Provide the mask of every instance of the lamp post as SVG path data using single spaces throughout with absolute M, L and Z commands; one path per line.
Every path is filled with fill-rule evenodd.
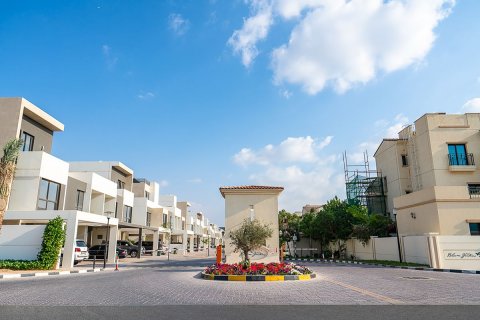
M 397 213 L 394 213 L 395 223 L 397 239 L 398 252 L 399 256 L 399 261 L 401 264 L 402 260 L 402 257 L 400 241 L 399 235 L 398 224 L 397 217 Z
M 106 266 L 106 260 L 107 258 L 109 245 L 110 231 L 109 221 L 111 217 L 111 213 L 113 212 L 106 212 L 107 214 L 107 236 L 104 254 L 104 263 L 103 267 L 105 270 Z
M 297 257 L 296 254 L 296 243 L 297 239 L 298 239 L 296 234 L 294 234 L 292 238 L 294 245 L 294 255 L 295 259 Z

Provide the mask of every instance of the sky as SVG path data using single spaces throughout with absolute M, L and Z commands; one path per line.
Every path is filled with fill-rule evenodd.
M 383 137 L 394 137 L 404 127 L 428 112 L 480 112 L 480 2 L 475 0 L 348 0 L 278 0 L 92 1 L 0 1 L 0 97 L 24 97 L 65 124 L 65 131 L 54 135 L 53 155 L 67 161 L 118 160 L 132 168 L 137 176 L 160 182 L 162 194 L 174 194 L 192 204 L 191 212 L 201 211 L 215 223 L 224 224 L 224 201 L 218 190 L 220 186 L 243 185 L 271 185 L 286 187 L 279 200 L 280 208 L 297 212 L 306 204 L 321 204 L 335 196 L 345 198 L 342 153 L 346 150 L 350 163 L 362 163 L 364 150 L 371 157 Z

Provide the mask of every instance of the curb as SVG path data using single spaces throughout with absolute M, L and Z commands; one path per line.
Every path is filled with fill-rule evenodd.
M 308 280 L 316 278 L 316 274 L 296 275 L 216 275 L 206 274 L 202 272 L 201 275 L 202 279 L 208 280 L 225 281 L 244 281 L 248 282 L 255 281 L 283 281 Z
M 113 268 L 107 268 L 105 269 L 84 269 L 80 270 L 62 271 L 36 272 L 32 272 L 13 274 L 0 274 L 0 279 L 13 279 L 24 278 L 53 276 L 66 275 L 76 274 L 93 273 L 107 271 L 111 271 L 115 269 Z
M 473 270 L 451 269 L 442 269 L 426 267 L 402 266 L 397 266 L 381 264 L 360 262 L 358 261 L 339 260 L 319 259 L 294 259 L 286 258 L 285 261 L 304 262 L 330 263 L 354 264 L 359 265 L 365 265 L 382 267 L 389 268 L 403 269 L 412 270 L 424 271 L 445 272 L 457 273 L 470 274 L 480 274 L 480 270 Z

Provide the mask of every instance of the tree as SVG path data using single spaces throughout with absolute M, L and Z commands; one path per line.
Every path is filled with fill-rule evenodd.
M 263 246 L 268 238 L 272 236 L 273 230 L 267 225 L 262 224 L 256 219 L 252 220 L 248 219 L 245 219 L 240 227 L 234 230 L 230 231 L 229 237 L 234 247 L 234 252 L 242 252 L 244 257 L 243 263 L 249 264 L 249 252 L 258 249 Z
M 7 142 L 3 149 L 3 156 L 0 160 L 0 231 L 3 224 L 4 215 L 10 198 L 11 188 L 15 172 L 17 159 L 22 145 L 23 141 L 19 139 L 14 139 L 8 142 Z

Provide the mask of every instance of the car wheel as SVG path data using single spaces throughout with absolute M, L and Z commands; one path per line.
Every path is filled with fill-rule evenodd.
M 133 250 L 135 251 L 131 251 L 130 256 L 133 258 L 137 257 L 137 251 Z

